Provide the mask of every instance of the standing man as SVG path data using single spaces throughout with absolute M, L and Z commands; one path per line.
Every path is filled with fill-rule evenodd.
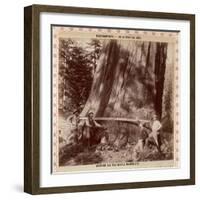
M 146 139 L 148 138 L 148 134 L 144 126 L 143 122 L 139 122 L 139 129 L 140 135 L 139 133 L 138 143 L 136 145 L 137 149 L 138 147 L 139 152 L 142 152 L 146 143 Z
M 73 115 L 72 115 L 67 118 L 67 122 L 68 128 L 70 131 L 70 132 L 67 136 L 67 144 L 78 144 L 79 140 L 80 142 L 81 137 L 79 125 L 80 119 L 78 110 L 77 110 L 73 112 Z
M 140 160 L 142 155 L 143 149 L 144 151 L 144 147 L 146 144 L 146 140 L 147 142 L 148 135 L 147 131 L 144 126 L 144 122 L 138 121 L 139 131 L 139 135 L 138 140 L 135 146 L 134 147 L 132 157 L 133 160 Z
M 152 127 L 152 131 L 149 135 L 147 139 L 147 144 L 151 142 L 153 138 L 153 142 L 154 141 L 159 152 L 161 152 L 161 148 L 160 150 L 161 144 L 161 140 L 160 133 L 162 126 L 161 122 L 158 119 L 157 115 L 155 113 L 153 116 Z

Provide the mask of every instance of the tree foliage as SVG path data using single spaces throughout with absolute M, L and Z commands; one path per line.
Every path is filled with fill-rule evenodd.
M 72 39 L 60 39 L 59 45 L 59 96 L 62 101 L 61 106 L 60 104 L 60 109 L 64 109 L 66 111 L 72 112 L 81 108 L 85 103 L 89 95 L 92 83 L 93 77 L 93 72 L 96 65 L 96 59 L 98 59 L 99 49 L 100 46 L 97 41 L 92 41 L 85 48 Z M 87 51 L 87 48 L 90 48 L 90 51 Z
M 169 73 L 171 70 L 170 66 L 166 64 L 168 44 L 167 43 L 135 41 L 105 40 L 101 41 L 94 39 L 80 42 L 70 39 L 60 39 L 59 56 L 60 54 L 59 65 L 59 94 L 62 101 L 60 107 L 66 111 L 71 112 L 78 109 L 83 108 L 81 115 L 85 116 L 90 108 L 94 111 L 96 116 L 144 118 L 148 119 L 152 116 L 152 112 L 157 113 L 160 118 L 167 115 L 171 118 L 173 117 L 168 113 L 172 111 L 172 77 Z

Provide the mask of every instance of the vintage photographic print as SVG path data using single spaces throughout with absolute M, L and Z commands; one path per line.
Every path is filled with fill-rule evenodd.
M 52 41 L 52 113 L 52 173 L 64 173 L 125 170 L 136 169 L 179 168 L 180 148 L 180 137 L 179 84 L 179 32 L 164 30 L 147 30 L 88 27 L 82 27 L 51 25 Z

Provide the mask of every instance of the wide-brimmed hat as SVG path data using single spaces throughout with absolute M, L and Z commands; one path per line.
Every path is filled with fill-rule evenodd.
M 89 111 L 88 111 L 87 115 L 93 114 L 95 113 L 91 110 Z
M 78 109 L 74 111 L 73 114 L 79 113 L 79 110 Z

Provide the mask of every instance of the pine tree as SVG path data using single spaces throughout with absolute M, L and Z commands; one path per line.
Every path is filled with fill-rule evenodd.
M 92 38 L 91 42 L 88 43 L 88 48 L 90 52 L 88 56 L 92 63 L 93 67 L 93 73 L 95 73 L 97 65 L 97 62 L 100 56 L 101 48 L 102 50 L 102 45 L 100 41 L 101 40 L 93 39 Z
M 77 110 L 83 105 L 84 105 L 88 97 L 91 88 L 92 80 L 92 74 L 91 61 L 88 59 L 86 50 L 83 49 L 83 47 L 78 46 L 78 44 L 73 41 L 69 39 L 67 40 L 64 39 L 60 40 L 60 63 L 59 74 L 64 83 L 62 87 L 64 88 L 60 88 L 61 92 L 63 95 L 63 97 L 67 98 L 68 102 L 67 100 L 65 107 L 67 108 L 67 111 L 72 111 Z

